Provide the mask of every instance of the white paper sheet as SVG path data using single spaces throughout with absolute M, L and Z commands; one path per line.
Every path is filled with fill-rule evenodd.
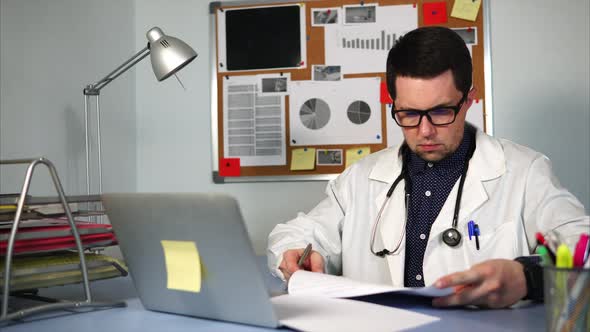
M 453 293 L 453 288 L 439 289 L 433 286 L 418 288 L 411 288 L 395 287 L 361 282 L 346 278 L 332 275 L 299 270 L 293 274 L 289 280 L 288 287 L 288 294 L 296 296 L 302 295 L 307 296 L 316 296 L 334 298 L 347 298 L 368 295 L 387 293 L 395 293 L 431 297 L 439 297 L 449 295 Z
M 404 139 L 402 131 L 393 118 L 391 112 L 391 107 L 389 103 L 386 107 L 386 113 L 387 121 L 386 119 L 387 142 L 387 146 L 390 147 L 398 145 L 402 143 Z
M 290 145 L 295 146 L 324 145 L 335 144 L 377 144 L 382 142 L 381 106 L 379 101 L 380 85 L 380 78 L 375 77 L 371 78 L 356 78 L 330 82 L 330 83 L 310 81 L 291 81 L 291 94 L 289 99 L 290 119 Z M 371 113 L 362 113 L 350 105 L 362 103 Z M 359 124 L 356 115 L 364 116 L 366 121 Z M 353 122 L 349 117 L 349 106 L 353 117 L 357 123 Z
M 343 74 L 385 72 L 388 52 L 393 45 L 395 40 L 404 34 L 418 27 L 418 20 L 417 9 L 412 5 L 395 5 L 393 6 L 378 6 L 376 13 L 376 22 L 370 24 L 348 25 L 328 25 L 324 27 L 325 53 L 325 63 L 341 64 L 343 70 Z
M 437 321 L 439 318 L 402 309 L 353 300 L 316 297 L 281 295 L 271 299 L 279 320 L 285 326 L 298 330 L 312 332 L 317 331 L 328 332 L 332 331 L 345 332 L 371 331 L 375 332 L 386 331 L 390 332 L 411 329 Z
M 466 119 L 467 122 L 469 122 L 475 126 L 483 131 L 484 129 L 484 118 L 483 109 L 484 101 L 485 100 L 481 99 L 476 102 L 476 101 L 473 102 L 471 106 L 467 112 Z
M 259 94 L 260 77 L 255 76 L 234 76 L 223 80 L 223 118 L 224 158 L 240 158 L 240 166 L 281 165 L 286 165 L 285 139 L 286 132 L 285 123 L 285 96 L 273 95 L 267 96 Z

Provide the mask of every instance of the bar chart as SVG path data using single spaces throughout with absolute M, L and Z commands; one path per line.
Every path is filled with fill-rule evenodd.
M 384 50 L 388 51 L 395 44 L 396 40 L 396 33 L 388 33 L 387 34 L 385 30 L 381 30 L 380 35 L 374 38 L 347 38 L 343 37 L 341 41 L 342 42 L 341 47 L 344 48 L 361 49 L 380 50 Z

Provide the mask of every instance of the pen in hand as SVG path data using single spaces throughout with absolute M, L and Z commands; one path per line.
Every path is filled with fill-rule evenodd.
M 303 265 L 311 253 L 312 247 L 311 243 L 307 245 L 304 251 L 298 261 L 297 264 L 300 269 L 303 269 Z

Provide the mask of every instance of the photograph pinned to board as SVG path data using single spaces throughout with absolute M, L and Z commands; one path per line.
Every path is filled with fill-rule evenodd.
M 271 95 L 286 95 L 289 93 L 290 77 L 290 73 L 282 73 L 280 74 L 268 74 L 256 75 L 260 80 L 259 85 L 258 83 L 259 90 L 258 92 L 262 95 L 268 96 Z
M 372 24 L 340 25 L 324 25 L 325 64 L 337 64 L 342 66 L 342 74 L 377 73 L 385 72 L 385 66 L 389 50 L 394 46 L 398 39 L 406 33 L 418 27 L 418 9 L 412 5 L 376 6 L 376 22 Z
M 318 149 L 317 151 L 316 164 L 319 166 L 341 166 L 343 163 L 343 149 Z
M 337 145 L 348 144 L 379 144 L 383 142 L 381 107 L 379 96 L 381 79 L 376 77 L 342 79 L 328 84 L 315 81 L 291 81 L 289 103 L 290 115 L 289 119 L 291 146 Z
M 228 76 L 222 81 L 223 87 L 223 154 L 222 158 L 240 158 L 240 166 L 259 166 L 286 165 L 286 157 L 285 96 L 273 94 L 268 95 L 259 93 L 261 80 L 258 76 L 252 75 L 250 76 Z
M 477 33 L 477 27 L 465 27 L 461 28 L 452 28 L 452 30 L 458 34 L 464 40 L 467 45 L 476 45 L 478 44 Z
M 342 79 L 341 66 L 337 65 L 312 65 L 313 81 L 338 81 Z
M 377 4 L 364 4 L 362 5 L 349 5 L 343 6 L 344 14 L 344 24 L 368 24 L 376 22 L 377 9 Z
M 316 8 L 312 9 L 312 15 L 311 26 L 321 26 L 333 24 L 338 24 L 340 16 L 340 8 L 334 7 L 336 8 Z

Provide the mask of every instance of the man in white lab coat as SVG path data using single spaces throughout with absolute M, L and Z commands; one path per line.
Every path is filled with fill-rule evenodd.
M 580 202 L 559 184 L 552 171 L 548 157 L 510 141 L 488 136 L 465 122 L 466 115 L 476 95 L 472 84 L 472 66 L 470 54 L 461 37 L 447 28 L 429 27 L 416 29 L 402 37 L 390 51 L 387 62 L 387 81 L 390 94 L 395 101 L 391 114 L 404 133 L 404 144 L 369 155 L 347 169 L 326 187 L 327 197 L 306 215 L 302 213 L 289 222 L 277 225 L 269 236 L 268 261 L 270 269 L 278 276 L 287 279 L 298 269 L 297 263 L 308 243 L 314 249 L 302 266 L 307 270 L 340 275 L 362 281 L 410 287 L 429 285 L 455 288 L 455 294 L 433 300 L 433 305 L 444 306 L 472 304 L 495 308 L 509 306 L 524 298 L 542 299 L 541 269 L 531 261 L 516 257 L 532 255 L 536 244 L 535 233 L 558 232 L 571 247 L 581 233 L 590 230 L 590 220 Z

